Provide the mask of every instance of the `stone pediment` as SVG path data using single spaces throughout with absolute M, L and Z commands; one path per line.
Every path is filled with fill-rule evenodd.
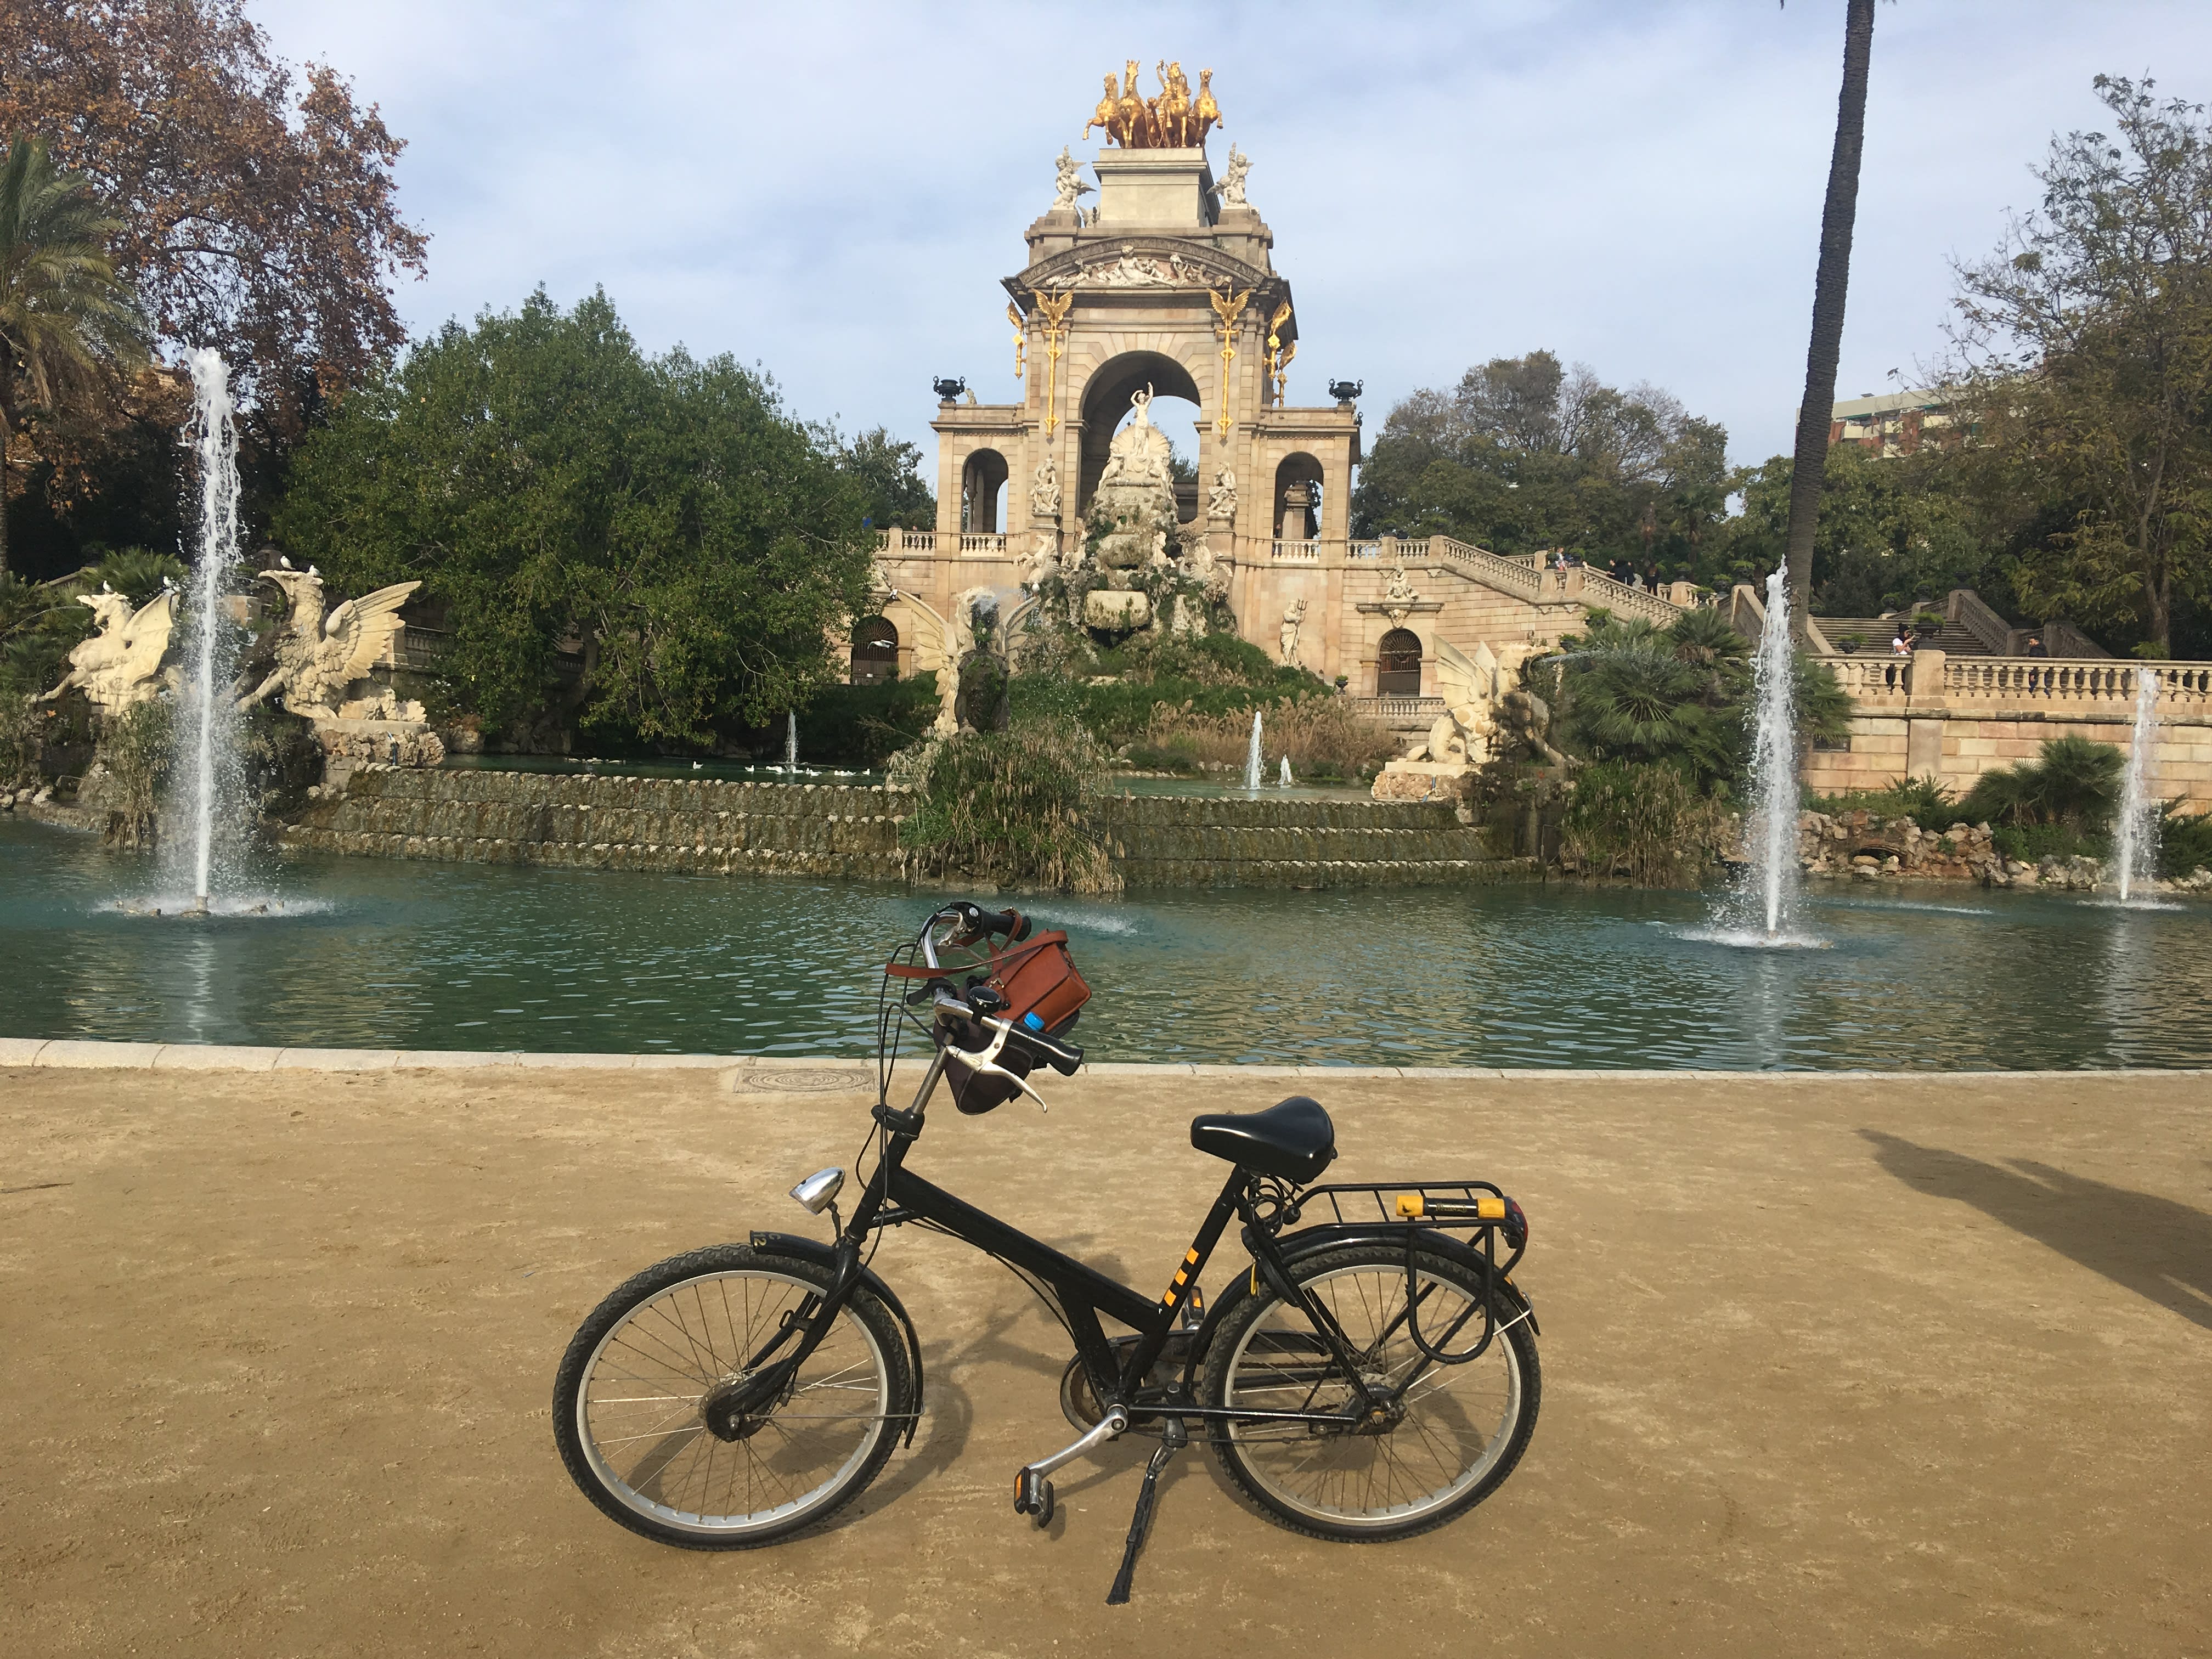
M 1073 289 L 1161 290 L 1217 289 L 1225 284 L 1242 289 L 1266 288 L 1276 280 L 1270 272 L 1200 243 L 1173 237 L 1135 235 L 1102 240 L 1057 252 L 1037 262 L 1019 276 L 1005 278 L 1005 287 L 1018 300 L 1030 292 Z

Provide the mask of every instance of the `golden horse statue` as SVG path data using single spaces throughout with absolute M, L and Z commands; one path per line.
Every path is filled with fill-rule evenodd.
M 1195 97 L 1179 61 L 1160 63 L 1156 66 L 1162 89 L 1155 98 L 1147 100 L 1138 91 L 1139 60 L 1127 60 L 1119 83 L 1110 71 L 1103 78 L 1103 95 L 1083 131 L 1086 139 L 1092 128 L 1103 128 L 1109 141 L 1127 149 L 1202 147 L 1209 129 L 1224 122 L 1211 89 L 1212 69 L 1201 70 L 1200 87 Z
M 1173 64 L 1161 63 L 1155 69 L 1163 89 L 1152 106 L 1155 128 L 1161 147 L 1188 148 L 1191 100 L 1188 86 L 1178 61 Z
M 1139 68 L 1138 60 L 1127 60 L 1124 82 L 1117 104 L 1115 125 L 1108 130 L 1123 148 L 1146 148 L 1152 144 L 1151 109 L 1136 88 Z
M 1093 127 L 1103 129 L 1110 138 L 1115 133 L 1115 124 L 1118 101 L 1117 79 L 1109 70 L 1103 77 L 1104 93 L 1091 120 L 1087 122 L 1082 135 L 1086 140 Z
M 1192 143 L 1202 149 L 1207 134 L 1213 126 L 1222 125 L 1220 110 L 1212 94 L 1210 84 L 1212 70 L 1201 69 L 1199 91 L 1192 106 L 1192 115 L 1197 131 Z

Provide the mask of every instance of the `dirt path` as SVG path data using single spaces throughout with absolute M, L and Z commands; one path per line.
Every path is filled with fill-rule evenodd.
M 552 1368 L 581 1315 L 630 1270 L 682 1249 L 807 1220 L 781 1194 L 799 1174 L 850 1158 L 866 1121 L 859 1097 L 733 1097 L 714 1073 L 266 1074 L 0 1071 L 0 1406 L 15 1443 L 0 1470 L 0 1651 L 14 1655 L 592 1656 L 1390 1654 L 1492 1646 L 1517 1655 L 2174 1654 L 2212 1652 L 2212 1091 L 2203 1079 L 1346 1083 L 1328 1091 L 1348 1179 L 1446 1166 L 1495 1173 L 1534 1220 L 1526 1283 L 1543 1322 L 1544 1412 L 1528 1460 L 1493 1500 L 1442 1532 L 1396 1546 L 1334 1546 L 1289 1534 L 1237 1504 L 1201 1453 L 1176 1464 L 1131 1607 L 1104 1607 L 1146 1447 L 1128 1443 L 1060 1482 L 1065 1523 L 1042 1536 L 1010 1512 L 1014 1470 L 1069 1437 L 1054 1404 L 1060 1334 L 1006 1274 L 942 1238 L 894 1237 L 877 1260 L 922 1329 L 932 1397 L 917 1442 L 830 1530 L 759 1553 L 700 1555 L 655 1547 L 604 1522 L 567 1483 L 547 1424 Z M 1052 1110 L 934 1121 L 915 1167 L 1147 1287 L 1170 1270 L 1220 1171 L 1185 1140 L 1193 1111 L 1270 1103 L 1282 1082 L 1122 1077 L 1061 1084 Z

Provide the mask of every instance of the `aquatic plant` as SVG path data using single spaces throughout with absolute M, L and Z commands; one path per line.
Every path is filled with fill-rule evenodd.
M 927 746 L 913 769 L 918 799 L 901 827 L 901 843 L 910 852 L 912 873 L 1088 893 L 1117 891 L 1121 883 L 1088 810 L 1108 758 L 1088 732 L 1071 720 L 1038 719 L 1018 723 L 1003 732 L 965 732 Z

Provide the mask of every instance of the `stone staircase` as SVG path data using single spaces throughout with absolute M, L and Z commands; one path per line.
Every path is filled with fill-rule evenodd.
M 474 769 L 356 771 L 343 798 L 313 803 L 282 835 L 287 849 L 352 855 L 714 875 L 773 875 L 905 881 L 908 872 L 898 832 L 912 796 L 890 787 L 611 777 Z M 1126 795 L 1104 798 L 1095 809 L 1116 865 L 1128 885 L 1320 887 L 1470 884 L 1496 881 L 1518 866 L 1492 858 L 1479 831 L 1461 825 L 1449 805 Z
M 1843 640 L 1856 633 L 1863 641 L 1853 655 L 1889 655 L 1897 625 L 1897 618 L 1863 618 L 1817 617 L 1814 619 L 1826 640 L 1840 652 Z M 1976 631 L 1956 621 L 1948 620 L 1936 634 L 1918 637 L 1920 646 L 1942 650 L 1949 656 L 1994 654 L 1989 644 Z

